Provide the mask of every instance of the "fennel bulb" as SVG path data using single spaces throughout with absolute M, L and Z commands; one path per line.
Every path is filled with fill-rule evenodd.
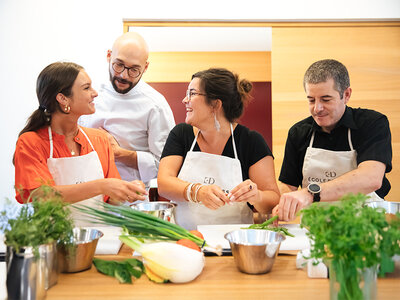
M 143 243 L 136 238 L 131 236 L 121 235 L 120 240 L 131 248 L 140 253 L 143 258 L 144 265 L 157 275 L 174 283 L 182 283 L 194 280 L 202 271 L 204 266 L 205 260 L 203 253 L 175 243 L 166 242 L 146 243 L 148 244 Z

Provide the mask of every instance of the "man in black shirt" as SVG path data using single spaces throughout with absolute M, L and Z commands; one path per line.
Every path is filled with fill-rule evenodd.
M 391 137 L 388 119 L 385 115 L 375 111 L 360 108 L 356 109 L 347 106 L 352 92 L 348 73 L 346 67 L 336 60 L 327 59 L 313 63 L 305 73 L 303 84 L 307 96 L 311 116 L 295 124 L 289 131 L 285 149 L 285 153 L 279 179 L 282 184 L 280 203 L 274 210 L 279 215 L 279 219 L 287 221 L 294 219 L 298 211 L 316 201 L 334 201 L 348 193 L 360 193 L 369 194 L 373 200 L 382 200 L 388 193 L 390 189 L 390 184 L 384 174 L 392 169 L 392 156 Z

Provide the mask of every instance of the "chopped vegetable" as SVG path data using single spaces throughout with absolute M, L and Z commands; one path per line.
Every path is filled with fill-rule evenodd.
M 276 232 L 283 234 L 287 236 L 294 237 L 294 235 L 289 232 L 287 228 L 283 227 L 278 227 L 271 225 L 276 219 L 277 221 L 278 216 L 275 216 L 267 220 L 264 223 L 260 224 L 253 224 L 246 228 L 244 229 L 261 229 L 268 230 Z
M 119 261 L 105 260 L 94 258 L 93 263 L 98 271 L 106 275 L 114 277 L 121 283 L 132 283 L 132 276 L 139 279 L 144 271 L 144 267 L 143 264 L 140 260 L 132 258 L 133 259 L 127 259 L 123 261 Z
M 143 258 L 144 265 L 160 278 L 176 283 L 182 283 L 194 280 L 202 271 L 205 261 L 203 253 L 177 244 L 176 243 L 164 242 L 149 243 L 145 244 L 135 237 L 121 235 L 120 240 L 128 246 L 140 253 Z

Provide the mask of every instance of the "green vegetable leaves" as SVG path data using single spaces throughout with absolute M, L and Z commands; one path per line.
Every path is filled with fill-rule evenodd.
M 144 271 L 144 267 L 142 262 L 140 260 L 132 258 L 133 259 L 127 259 L 123 261 L 110 261 L 94 258 L 93 263 L 98 271 L 106 275 L 114 277 L 121 283 L 132 283 L 132 275 L 136 278 L 140 278 Z
M 290 233 L 289 232 L 287 228 L 283 227 L 277 227 L 272 225 L 272 224 L 276 219 L 277 221 L 278 216 L 275 216 L 265 221 L 264 223 L 260 224 L 254 224 L 250 225 L 247 229 L 261 229 L 273 231 L 280 233 L 287 236 L 294 237 L 294 235 Z

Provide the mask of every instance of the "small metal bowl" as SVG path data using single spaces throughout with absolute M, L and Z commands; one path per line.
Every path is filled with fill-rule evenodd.
M 250 274 L 262 274 L 271 271 L 275 258 L 278 253 L 281 242 L 285 240 L 284 236 L 276 232 L 266 230 L 248 229 L 241 229 L 226 233 L 224 237 L 229 241 L 236 265 L 239 271 Z
M 101 231 L 91 228 L 73 228 L 73 240 L 71 245 L 58 245 L 58 260 L 59 268 L 60 272 L 66 273 L 70 273 L 83 271 L 91 268 L 92 262 L 98 241 L 103 235 Z
M 394 214 L 398 212 L 400 212 L 400 202 L 384 201 L 375 201 L 371 202 L 368 202 L 367 205 L 371 207 L 378 208 L 382 208 L 389 214 Z
M 164 201 L 158 201 L 154 202 L 145 202 L 135 203 L 129 206 L 133 209 L 147 213 L 164 220 L 175 224 L 175 209 L 177 205 L 175 203 Z

